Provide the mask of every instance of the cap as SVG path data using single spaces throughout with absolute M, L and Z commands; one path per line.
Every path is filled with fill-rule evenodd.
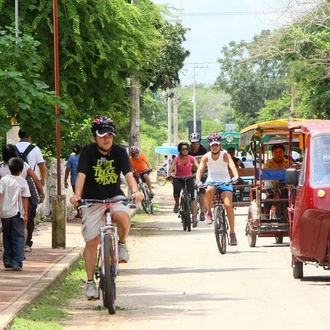
M 99 137 L 103 137 L 107 135 L 108 134 L 112 134 L 114 137 L 115 135 L 114 131 L 112 127 L 104 127 L 102 128 L 101 128 L 97 130 L 96 131 L 96 135 Z
M 218 145 L 222 144 L 218 141 L 212 141 L 210 144 L 210 146 L 214 145 Z

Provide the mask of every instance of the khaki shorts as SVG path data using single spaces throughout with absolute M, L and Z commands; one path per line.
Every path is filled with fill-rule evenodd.
M 101 226 L 105 224 L 105 220 L 104 213 L 106 206 L 104 205 L 94 205 L 86 208 L 82 208 L 82 235 L 85 242 L 87 242 L 93 239 L 99 235 Z M 111 207 L 111 214 L 120 211 L 126 212 L 130 216 L 131 212 L 128 206 L 119 203 Z

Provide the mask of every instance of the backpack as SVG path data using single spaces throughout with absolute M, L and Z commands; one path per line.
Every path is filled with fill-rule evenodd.
M 34 181 L 32 177 L 28 175 L 27 174 L 26 178 L 30 191 L 31 197 L 30 195 L 30 200 L 32 204 L 36 205 L 38 204 L 40 200 L 40 196 L 38 190 Z M 30 152 L 30 151 L 34 149 L 35 145 L 30 144 L 25 150 L 24 152 L 19 152 L 19 155 L 22 160 L 27 163 L 27 157 Z

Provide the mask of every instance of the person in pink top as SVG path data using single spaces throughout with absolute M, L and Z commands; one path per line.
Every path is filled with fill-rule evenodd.
M 172 173 L 175 172 L 175 177 L 173 180 L 173 193 L 175 204 L 173 209 L 174 213 L 178 213 L 179 209 L 179 205 L 180 193 L 184 186 L 184 180 L 180 179 L 180 177 L 191 177 L 191 180 L 187 180 L 187 186 L 191 196 L 191 201 L 192 217 L 193 225 L 197 223 L 197 219 L 196 212 L 197 214 L 196 206 L 196 202 L 194 198 L 194 181 L 192 175 L 192 167 L 198 168 L 198 164 L 197 160 L 192 156 L 188 154 L 189 148 L 189 144 L 186 142 L 180 142 L 178 145 L 178 149 L 179 155 L 173 160 L 170 168 L 168 173 Z

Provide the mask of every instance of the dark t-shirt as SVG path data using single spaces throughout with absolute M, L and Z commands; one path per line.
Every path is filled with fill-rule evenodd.
M 83 194 L 82 198 L 87 198 L 102 199 L 111 198 L 117 195 L 124 195 L 124 194 L 120 187 L 120 175 L 121 171 L 125 175 L 131 171 L 131 167 L 127 152 L 123 147 L 114 144 L 109 154 L 103 155 L 99 152 L 95 143 L 91 143 L 82 148 L 78 166 L 78 173 L 80 172 L 86 175 L 86 177 L 83 189 Z
M 189 155 L 196 156 L 201 156 L 205 154 L 206 152 L 207 154 L 207 150 L 201 143 L 200 146 L 197 152 L 195 153 L 193 153 L 193 150 L 191 144 L 189 147 Z

